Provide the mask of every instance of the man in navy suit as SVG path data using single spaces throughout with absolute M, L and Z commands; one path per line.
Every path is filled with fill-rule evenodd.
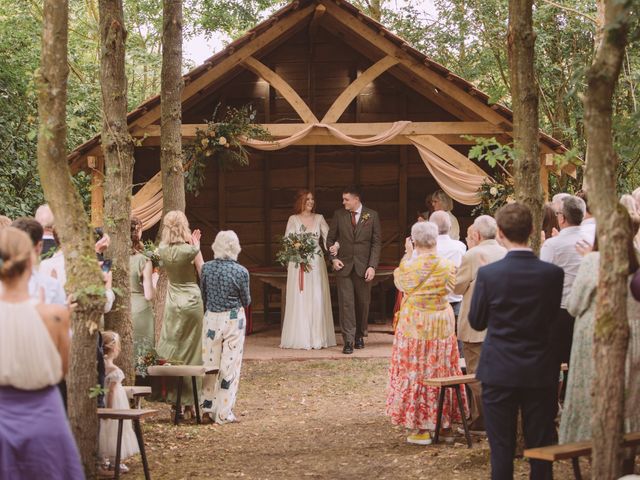
M 476 330 L 487 330 L 476 375 L 482 383 L 482 399 L 485 417 L 485 423 L 491 450 L 492 480 L 512 480 L 518 410 L 522 411 L 525 443 L 528 448 L 550 445 L 555 441 L 554 420 L 557 412 L 559 359 L 552 342 L 562 294 L 564 273 L 562 269 L 552 264 L 539 260 L 527 245 L 533 227 L 531 211 L 525 205 L 514 203 L 503 207 L 495 214 L 498 227 L 497 239 L 509 251 L 505 258 L 479 269 L 469 314 L 469 324 Z M 552 479 L 552 463 L 532 459 L 530 479 L 541 480 Z

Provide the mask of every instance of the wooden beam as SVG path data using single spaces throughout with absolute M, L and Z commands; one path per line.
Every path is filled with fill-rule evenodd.
M 400 62 L 397 58 L 390 56 L 386 56 L 370 67 L 353 81 L 340 95 L 335 101 L 322 119 L 322 123 L 336 123 L 355 97 L 368 85 L 387 70 Z
M 399 181 L 399 189 L 398 194 L 399 196 L 398 227 L 401 240 L 407 235 L 408 225 L 408 208 L 407 204 L 408 200 L 408 147 L 402 145 L 400 148 Z M 404 251 L 404 242 L 400 241 L 398 247 L 398 254 L 400 258 Z
M 88 165 L 91 170 L 91 222 L 94 227 L 103 227 L 104 201 L 104 156 L 88 156 L 87 161 Z
M 196 94 L 221 75 L 242 64 L 244 60 L 258 52 L 266 46 L 289 31 L 301 25 L 301 21 L 312 15 L 315 10 L 315 6 L 312 4 L 291 13 L 284 18 L 276 22 L 269 28 L 225 58 L 212 65 L 210 70 L 189 82 L 183 90 L 182 97 L 183 102 Z M 160 118 L 160 106 L 159 104 L 132 123 L 132 125 L 145 126 L 153 123 Z
M 464 172 L 476 175 L 486 176 L 487 173 L 465 156 L 445 143 L 433 136 L 430 135 L 412 136 L 412 139 L 427 148 L 453 166 Z
M 508 125 L 512 123 L 492 109 L 477 98 L 469 94 L 452 82 L 426 67 L 422 62 L 386 38 L 380 35 L 355 17 L 349 14 L 330 0 L 319 0 L 325 6 L 331 17 L 351 30 L 359 36 L 371 43 L 385 54 L 397 58 L 402 66 L 425 80 L 452 99 L 471 108 L 486 120 L 496 125 Z
M 313 16 L 309 26 L 309 37 L 310 41 L 313 41 L 321 22 L 322 18 L 326 12 L 326 7 L 320 4 L 315 7 Z
M 265 65 L 253 57 L 248 57 L 243 61 L 244 66 L 260 77 L 264 79 L 280 93 L 298 114 L 305 123 L 318 123 L 318 120 L 308 106 L 297 93 L 282 77 Z
M 504 129 L 488 122 L 412 122 L 400 133 L 404 135 L 497 135 L 507 133 Z M 347 135 L 357 137 L 369 137 L 389 130 L 393 124 L 389 122 L 380 122 L 378 123 L 337 123 L 331 125 Z M 274 138 L 285 138 L 297 133 L 309 125 L 301 123 L 263 124 L 262 126 L 268 130 Z M 134 128 L 131 134 L 135 137 L 144 137 L 151 138 L 160 136 L 160 125 L 150 125 L 143 128 Z M 207 128 L 206 124 L 182 124 L 182 135 L 184 139 L 193 139 L 198 129 L 203 130 Z M 319 137 L 333 137 L 325 128 L 316 128 L 309 134 Z

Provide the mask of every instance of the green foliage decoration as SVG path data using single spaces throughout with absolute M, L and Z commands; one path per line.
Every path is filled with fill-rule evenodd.
M 228 169 L 238 166 L 246 166 L 249 162 L 249 152 L 243 144 L 241 139 L 271 140 L 271 136 L 268 130 L 260 125 L 252 122 L 256 119 L 256 112 L 249 104 L 239 108 L 227 107 L 225 112 L 220 121 L 215 121 L 220 104 L 214 111 L 212 120 L 207 122 L 207 127 L 203 130 L 197 128 L 194 142 L 185 148 L 185 159 L 188 165 L 185 174 L 185 189 L 197 195 L 204 182 L 206 166 L 210 161 L 217 161 L 222 168 Z

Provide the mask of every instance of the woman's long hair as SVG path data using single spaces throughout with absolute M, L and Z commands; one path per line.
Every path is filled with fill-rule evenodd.
M 163 228 L 161 236 L 161 243 L 165 245 L 178 244 L 184 243 L 189 241 L 191 234 L 188 221 L 184 213 L 178 210 L 167 212 L 163 220 Z
M 315 198 L 312 192 L 306 189 L 302 189 L 297 192 L 294 204 L 294 214 L 299 214 L 303 212 L 305 208 L 305 204 L 308 196 L 310 194 Z M 313 208 L 311 212 L 315 211 L 315 203 Z
M 136 217 L 131 217 L 130 235 L 131 241 L 132 253 L 140 252 L 144 250 L 144 246 L 141 240 L 140 234 L 143 225 L 141 220 Z

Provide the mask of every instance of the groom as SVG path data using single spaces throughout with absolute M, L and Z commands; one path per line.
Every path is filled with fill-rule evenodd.
M 367 327 L 371 288 L 371 282 L 374 278 L 379 259 L 381 247 L 381 231 L 378 213 L 363 206 L 360 200 L 360 193 L 354 186 L 343 189 L 342 200 L 344 208 L 335 212 L 332 219 L 327 239 L 334 269 L 336 273 L 340 318 L 340 322 L 344 343 L 343 354 L 352 354 L 354 347 L 358 349 L 364 348 L 364 337 L 367 333 Z

